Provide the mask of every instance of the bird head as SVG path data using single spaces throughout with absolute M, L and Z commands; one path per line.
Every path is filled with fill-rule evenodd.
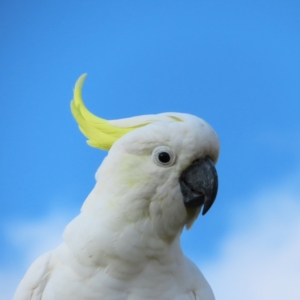
M 154 115 L 147 115 L 117 120 L 106 120 L 98 117 L 89 112 L 83 103 L 81 91 L 86 75 L 82 75 L 77 81 L 74 91 L 74 98 L 71 103 L 71 109 L 81 131 L 88 139 L 88 144 L 100 149 L 109 151 L 96 175 L 97 182 L 93 199 L 94 206 L 89 207 L 94 210 L 103 209 L 116 212 L 115 217 L 122 215 L 130 222 L 138 222 L 142 220 L 153 223 L 155 228 L 164 236 L 172 236 L 185 226 L 189 228 L 198 216 L 201 210 L 203 215 L 210 209 L 217 195 L 218 183 L 218 178 L 215 166 L 219 155 L 219 140 L 215 132 L 207 122 L 193 115 L 181 113 L 165 113 Z

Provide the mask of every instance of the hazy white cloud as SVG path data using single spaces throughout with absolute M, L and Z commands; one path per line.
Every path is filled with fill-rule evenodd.
M 62 237 L 63 231 L 68 222 L 72 219 L 72 216 L 68 213 L 60 211 L 57 211 L 50 214 L 42 219 L 26 221 L 21 222 L 12 224 L 9 226 L 7 231 L 12 245 L 21 249 L 24 256 L 24 264 L 26 265 L 30 264 L 40 255 L 54 248 L 59 245 L 62 241 Z
M 223 300 L 264 300 L 268 299 L 277 300 L 287 299 L 292 300 L 300 300 L 300 194 L 295 191 L 295 182 L 300 181 L 293 179 L 287 184 L 249 199 L 247 207 L 244 206 L 236 209 L 233 215 L 232 230 L 220 245 L 219 257 L 206 266 L 202 270 L 210 283 L 215 293 L 216 299 Z
M 8 300 L 12 299 L 13 294 L 17 286 L 19 280 L 18 279 L 19 277 L 18 272 L 11 271 L 7 270 L 1 270 L 0 273 L 0 300 Z
M 6 268 L 0 270 L 0 300 L 6 300 L 11 299 L 16 288 L 28 268 L 37 257 L 46 252 L 58 246 L 62 241 L 62 234 L 65 227 L 73 217 L 69 212 L 55 211 L 42 219 L 16 222 L 12 224 L 8 224 L 6 229 L 7 233 L 7 237 L 13 249 L 19 249 L 19 254 L 21 257 L 21 264 L 17 266 L 13 266 L 9 270 Z

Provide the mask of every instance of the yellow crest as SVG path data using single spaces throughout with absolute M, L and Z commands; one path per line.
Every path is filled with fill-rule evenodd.
M 87 75 L 88 74 L 84 74 L 80 76 L 75 85 L 74 92 L 74 98 L 71 102 L 71 111 L 79 126 L 80 131 L 88 138 L 87 142 L 90 146 L 105 150 L 109 150 L 114 143 L 114 142 L 127 133 L 139 127 L 145 126 L 147 123 L 141 124 L 137 126 L 124 128 L 111 125 L 107 120 L 98 117 L 91 113 L 86 107 L 83 102 L 82 97 L 82 87 Z

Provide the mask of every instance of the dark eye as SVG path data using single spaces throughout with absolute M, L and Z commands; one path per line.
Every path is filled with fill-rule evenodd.
M 153 150 L 152 155 L 153 160 L 157 165 L 167 167 L 167 166 L 171 166 L 175 161 L 175 155 L 173 151 L 169 147 L 165 146 L 158 146 Z
M 166 152 L 162 152 L 158 154 L 158 158 L 160 162 L 164 163 L 168 163 L 169 162 L 171 158 L 169 154 Z

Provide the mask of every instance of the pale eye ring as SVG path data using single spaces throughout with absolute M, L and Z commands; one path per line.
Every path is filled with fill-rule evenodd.
M 158 165 L 167 167 L 173 165 L 173 164 L 175 161 L 175 155 L 171 148 L 170 148 L 166 146 L 158 146 L 153 150 L 152 155 L 153 161 Z

